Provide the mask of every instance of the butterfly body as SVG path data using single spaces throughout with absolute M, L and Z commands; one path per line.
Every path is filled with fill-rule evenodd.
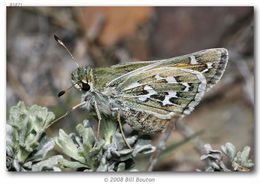
M 121 65 L 116 65 L 109 67 L 101 68 L 79 67 L 72 74 L 72 81 L 76 88 L 82 91 L 82 102 L 86 103 L 82 106 L 90 112 L 96 113 L 98 118 L 109 117 L 115 117 L 118 113 L 123 120 L 135 129 L 144 134 L 151 134 L 159 132 L 166 128 L 167 125 L 173 117 L 182 117 L 191 113 L 201 100 L 204 94 L 218 82 L 223 74 L 228 60 L 228 54 L 226 49 L 220 48 L 216 49 L 209 49 L 178 57 L 162 60 L 126 63 Z

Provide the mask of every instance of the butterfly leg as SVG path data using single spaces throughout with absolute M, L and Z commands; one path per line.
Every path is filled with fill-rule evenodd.
M 122 136 L 125 142 L 129 149 L 133 149 L 129 143 L 128 143 L 124 134 L 124 133 L 121 122 L 120 115 L 120 111 L 118 110 L 117 120 L 118 120 L 119 125 Z
M 50 127 L 50 126 L 54 124 L 68 115 L 73 111 L 76 109 L 81 107 L 86 104 L 85 100 L 84 102 L 82 102 L 78 104 L 73 107 L 68 111 L 64 114 L 58 118 L 54 120 L 48 125 L 46 126 L 45 130 Z
M 98 123 L 97 132 L 96 139 L 95 143 L 93 147 L 96 147 L 98 140 L 99 140 L 100 130 L 101 119 L 102 119 L 100 112 L 98 108 L 98 105 L 96 101 L 94 101 L 94 105 L 97 115 L 98 119 Z

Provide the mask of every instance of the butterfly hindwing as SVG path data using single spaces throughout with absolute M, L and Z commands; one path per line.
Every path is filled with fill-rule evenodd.
M 203 96 L 206 89 L 206 80 L 202 73 L 188 69 L 177 68 L 173 67 L 162 67 L 160 68 L 156 68 L 149 70 L 144 71 L 141 73 L 134 75 L 122 82 L 116 87 L 118 92 L 115 98 L 126 106 L 132 109 L 146 112 L 155 115 L 159 118 L 164 119 L 169 119 L 176 114 L 180 115 L 185 114 L 189 114 L 200 101 Z

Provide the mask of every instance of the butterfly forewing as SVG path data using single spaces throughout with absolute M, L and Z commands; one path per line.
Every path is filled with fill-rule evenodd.
M 228 53 L 226 49 L 222 48 L 218 48 L 214 49 L 210 49 L 204 50 L 183 56 L 170 58 L 168 59 L 151 61 L 131 62 L 124 65 L 116 65 L 109 68 L 114 70 L 114 72 L 118 72 L 117 76 L 111 81 L 107 83 L 107 86 L 116 86 L 121 79 L 132 76 L 137 73 L 141 73 L 141 71 L 149 70 L 149 69 L 161 67 L 167 67 L 186 68 L 203 73 L 207 81 L 207 86 L 208 90 L 214 86 L 222 76 L 226 67 L 228 59 Z M 120 72 L 122 72 L 120 76 Z
M 160 66 L 171 66 L 179 68 L 187 68 L 196 71 L 201 72 L 205 77 L 207 81 L 207 90 L 208 90 L 214 86 L 219 80 L 222 76 L 226 67 L 228 59 L 228 53 L 226 49 L 222 48 L 219 48 L 215 49 L 209 49 L 197 52 L 183 56 L 169 59 Z

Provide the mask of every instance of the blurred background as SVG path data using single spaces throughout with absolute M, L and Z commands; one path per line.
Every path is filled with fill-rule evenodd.
M 207 93 L 202 101 L 192 114 L 183 119 L 182 125 L 187 127 L 183 129 L 177 127 L 167 142 L 167 146 L 174 147 L 161 156 L 155 168 L 156 171 L 193 171 L 198 168 L 204 168 L 206 163 L 200 160 L 200 154 L 196 148 L 199 142 L 208 143 L 214 148 L 218 149 L 227 142 L 232 142 L 240 151 L 246 145 L 250 146 L 254 152 L 254 11 L 253 7 L 7 7 L 7 85 L 6 89 L 7 111 L 21 100 L 29 106 L 35 104 L 47 107 L 58 116 L 65 112 L 80 101 L 80 93 L 74 89 L 70 91 L 61 98 L 57 98 L 57 93 L 71 85 L 70 74 L 76 67 L 70 56 L 53 38 L 54 34 L 58 35 L 71 51 L 81 66 L 89 65 L 93 67 L 109 66 L 127 61 L 150 60 L 162 59 L 186 54 L 204 49 L 218 47 L 224 47 L 229 50 L 230 58 L 227 68 L 222 79 L 211 91 Z M 67 133 L 73 131 L 75 126 L 86 117 L 84 110 L 78 110 L 46 131 L 51 136 L 56 136 L 59 128 L 63 128 Z M 150 157 L 141 157 L 139 161 L 137 168 L 144 171 Z M 185 140 L 191 131 L 199 135 L 190 141 Z M 152 143 L 156 145 L 160 135 L 152 136 Z M 254 160 L 254 153 L 249 157 Z

